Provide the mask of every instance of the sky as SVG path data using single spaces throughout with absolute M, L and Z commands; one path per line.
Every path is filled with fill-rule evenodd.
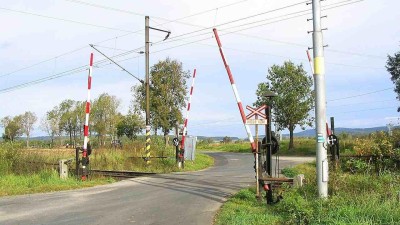
M 312 36 L 307 31 L 312 31 L 311 6 L 300 0 L 205 0 L 201 1 L 175 0 L 162 1 L 126 0 L 111 1 L 101 0 L 43 0 L 39 1 L 19 0 L 2 0 L 0 6 L 0 19 L 3 23 L 0 38 L 0 118 L 22 114 L 26 111 L 34 111 L 39 118 L 32 136 L 45 135 L 38 124 L 44 114 L 65 99 L 86 100 L 89 55 L 94 52 L 94 61 L 92 89 L 92 99 L 105 92 L 115 96 L 121 100 L 120 112 L 127 113 L 132 100 L 131 87 L 138 84 L 137 80 L 108 61 L 88 45 L 93 44 L 133 74 L 144 80 L 145 68 L 144 55 L 139 52 L 144 50 L 144 29 L 145 15 L 150 16 L 150 26 L 171 31 L 170 38 L 163 42 L 165 34 L 157 31 L 150 31 L 150 66 L 167 57 L 181 61 L 184 69 L 191 72 L 197 71 L 188 126 L 188 134 L 200 136 L 227 136 L 246 137 L 232 89 L 212 33 L 213 26 L 218 29 L 224 52 L 234 77 L 243 105 L 251 105 L 255 102 L 257 85 L 261 82 L 266 82 L 267 69 L 275 64 L 280 65 L 286 60 L 302 65 L 312 77 L 306 53 L 307 48 L 312 46 Z M 397 109 L 399 105 L 390 76 L 385 68 L 387 57 L 400 50 L 400 27 L 398 27 L 400 0 L 331 0 L 322 2 L 322 15 L 328 15 L 322 21 L 324 32 L 326 71 L 327 118 L 335 117 L 335 127 L 360 128 L 384 126 L 388 123 L 397 123 Z M 191 83 L 188 79 L 188 89 Z

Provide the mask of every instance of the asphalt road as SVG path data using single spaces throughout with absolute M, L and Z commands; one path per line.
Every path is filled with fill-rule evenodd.
M 253 158 L 252 154 L 218 153 L 210 153 L 215 159 L 215 166 L 205 170 L 196 172 L 178 173 L 137 178 L 118 182 L 112 184 L 77 190 L 9 197 L 0 198 L 0 224 L 22 224 L 26 225 L 49 224 L 59 225 L 68 224 L 105 224 L 109 225 L 128 224 L 161 224 L 165 225 L 174 224 L 200 224 L 209 225 L 213 223 L 213 218 L 220 207 L 229 196 L 240 189 L 254 184 Z M 281 168 L 303 162 L 312 160 L 312 158 L 297 158 L 281 157 L 280 164 Z

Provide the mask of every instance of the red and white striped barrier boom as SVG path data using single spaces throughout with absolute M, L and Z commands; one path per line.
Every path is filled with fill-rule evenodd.
M 220 53 L 224 64 L 230 80 L 235 97 L 237 102 L 242 119 L 248 137 L 251 144 L 252 151 L 255 152 L 256 150 L 256 145 L 255 143 L 249 127 L 246 123 L 246 118 L 241 101 L 234 81 L 233 76 L 230 69 L 226 59 L 224 56 L 221 43 L 216 28 L 213 29 L 213 30 L 217 43 L 218 44 Z
M 90 58 L 89 70 L 88 79 L 88 92 L 87 97 L 86 108 L 85 113 L 86 111 L 84 130 L 84 143 L 82 156 L 83 160 L 84 158 L 88 158 L 87 150 L 87 146 L 89 139 L 88 140 L 89 130 L 89 124 L 90 104 L 90 94 L 92 77 L 93 61 L 93 53 L 91 53 Z M 82 180 L 86 180 L 86 174 L 85 172 L 82 175 Z M 83 164 L 82 166 L 83 170 L 84 171 L 87 171 L 86 165 Z
M 184 147 L 185 139 L 187 128 L 188 121 L 190 109 L 192 96 L 193 92 L 195 79 L 196 73 L 196 69 L 194 69 L 192 80 L 192 82 L 189 97 L 186 114 L 183 131 L 181 143 L 181 149 L 183 149 L 183 151 L 181 151 L 181 153 L 180 157 L 183 158 L 184 156 Z

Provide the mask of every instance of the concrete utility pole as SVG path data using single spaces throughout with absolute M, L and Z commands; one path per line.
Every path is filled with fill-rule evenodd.
M 317 182 L 319 195 L 322 199 L 328 197 L 328 165 L 327 154 L 326 132 L 325 128 L 326 124 L 326 101 L 325 78 L 325 71 L 323 37 L 321 27 L 321 7 L 320 0 L 312 0 L 313 22 L 313 42 L 314 64 L 314 82 L 316 97 L 315 107 L 316 127 L 316 137 L 317 141 L 316 146 L 316 150 Z
M 149 91 L 149 28 L 150 30 L 149 23 L 149 16 L 145 16 L 145 76 L 146 82 L 145 80 L 146 86 L 146 114 L 146 161 L 149 162 L 150 158 L 150 119 L 149 104 L 150 100 Z

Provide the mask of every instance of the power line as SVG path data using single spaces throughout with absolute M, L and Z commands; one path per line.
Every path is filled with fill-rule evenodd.
M 347 99 L 363 96 L 372 94 L 381 92 L 385 91 L 390 90 L 393 88 L 391 87 L 389 88 L 387 88 L 379 90 L 374 91 L 361 94 L 357 95 L 349 96 L 341 98 L 334 99 L 330 100 L 328 100 L 329 102 L 334 101 Z
M 8 88 L 0 89 L 0 94 L 10 92 L 19 89 L 27 87 L 47 81 L 63 77 L 85 71 L 87 70 L 87 65 L 83 65 L 69 70 L 58 73 L 38 79 L 9 87 Z M 106 64 L 105 64 L 108 60 L 109 59 L 104 59 L 96 62 L 95 61 L 94 67 L 100 68 L 106 66 L 111 65 L 110 63 Z M 130 54 L 124 53 L 109 58 L 117 58 L 125 56 Z M 134 53 L 136 51 L 131 49 L 130 53 Z M 118 61 L 119 62 L 125 61 L 132 58 L 122 60 Z M 140 56 L 133 57 L 133 58 L 137 58 L 142 56 L 138 55 Z
M 190 42 L 175 46 L 167 48 L 153 52 L 151 53 L 155 53 L 171 49 L 183 46 L 190 44 L 195 43 L 209 39 L 211 38 L 206 38 L 204 39 L 198 40 Z M 117 57 L 124 56 L 136 51 L 139 49 L 144 48 L 142 47 L 139 48 L 135 50 L 131 50 L 116 56 Z M 283 21 L 284 20 L 277 20 L 279 21 L 274 21 L 267 24 Z M 114 39 L 115 38 L 111 38 L 104 41 L 101 42 L 103 42 Z M 289 18 L 283 19 L 285 20 L 290 19 L 295 17 L 291 17 Z M 228 33 L 222 35 L 226 35 L 232 33 L 234 32 L 232 32 Z M 356 2 L 364 1 L 365 0 L 360 0 Z M 340 6 L 336 6 L 335 8 L 341 6 L 343 5 L 338 5 Z M 1 94 L 3 90 L 0 90 L 0 92 Z M 349 3 L 347 4 L 342 4 L 344 5 L 348 5 Z M 345 2 L 347 1 L 342 1 Z M 236 32 L 238 31 L 233 31 Z M 138 57 L 133 57 L 136 58 Z M 353 3 L 355 3 L 354 1 Z M 297 15 L 296 17 L 298 17 Z M 191 31 L 190 33 L 192 33 Z M 54 59 L 53 57 L 52 59 Z M 130 57 L 129 59 L 131 59 Z M 49 61 L 48 59 L 47 61 Z M 28 83 L 30 83 L 29 81 Z
M 390 99 L 392 100 L 386 100 L 376 101 L 360 102 L 356 103 L 346 104 L 339 105 L 329 106 L 329 108 L 341 107 L 346 106 L 360 105 L 367 104 L 373 104 L 386 102 L 390 102 L 399 101 L 395 99 Z
M 380 108 L 374 108 L 362 110 L 349 111 L 343 112 L 338 112 L 337 114 L 353 113 L 358 112 L 373 111 L 378 110 L 389 109 L 393 109 L 393 107 L 384 107 Z M 396 110 L 397 112 L 397 109 Z
M 247 1 L 249 0 L 241 0 L 243 1 L 238 1 L 233 3 L 217 7 L 217 8 L 210 9 L 206 10 L 187 16 L 175 19 L 168 19 L 156 16 L 152 16 L 150 17 L 158 19 L 163 20 L 168 22 L 164 23 L 163 23 L 159 25 L 164 25 L 168 23 L 174 22 L 190 26 L 194 26 L 201 27 L 200 25 L 196 25 L 179 21 L 185 19 L 199 15 L 212 11 L 213 11 L 218 8 L 220 8 L 219 9 L 228 7 L 242 3 Z M 102 5 L 76 0 L 65 0 L 67 1 L 93 7 L 114 11 L 122 13 L 130 14 L 143 17 L 148 15 L 140 13 L 127 10 L 120 9 Z
M 89 46 L 85 45 L 76 49 L 56 56 L 49 59 L 44 60 L 34 64 L 24 67 L 21 68 L 2 75 L 0 75 L 0 79 L 2 77 L 8 76 L 27 69 L 31 68 L 44 63 L 66 55 L 68 55 L 88 47 Z M 98 44 L 106 42 L 112 40 L 116 38 L 120 38 L 128 35 L 138 33 L 144 30 L 145 29 L 142 29 L 134 31 L 121 35 L 103 40 L 95 43 L 96 44 Z M 202 14 L 209 11 L 210 10 L 205 10 L 205 11 L 197 13 L 170 21 L 171 22 L 175 22 L 179 20 Z M 217 8 L 223 8 L 244 2 L 249 0 L 245 0 L 243 1 L 238 1 L 238 2 L 226 5 L 220 6 Z M 160 19 L 166 20 L 168 19 L 161 18 Z M 165 24 L 169 23 L 168 21 L 167 23 L 163 23 Z
M 282 7 L 274 9 L 259 13 L 233 20 L 219 24 L 215 26 L 205 27 L 201 29 L 190 32 L 175 36 L 169 39 L 171 40 L 179 37 L 184 36 L 191 34 L 200 32 L 206 30 L 212 29 L 214 27 L 224 26 L 225 25 L 249 19 L 255 17 L 266 14 L 282 10 L 303 4 L 307 2 L 308 1 L 304 1 L 300 2 Z
M 17 13 L 34 16 L 40 17 L 48 19 L 57 20 L 72 23 L 89 26 L 106 29 L 111 30 L 126 32 L 132 33 L 134 31 L 115 28 L 109 27 L 100 25 L 92 24 L 79 21 L 72 20 L 61 18 L 43 15 L 29 12 L 19 10 L 4 8 L 5 7 L 0 7 L 1 10 L 3 10 Z
M 36 66 L 53 60 L 79 51 L 89 47 L 86 45 L 79 48 L 75 49 L 71 51 L 66 52 L 56 56 L 49 59 L 44 60 L 28 66 L 9 72 L 5 74 L 0 75 L 0 78 L 3 77 L 11 75 L 24 70 L 35 67 Z M 106 42 L 114 39 L 117 38 L 129 35 L 130 33 L 129 34 L 125 34 L 120 36 L 107 39 L 94 43 L 97 44 L 98 44 Z M 142 31 L 140 30 L 141 31 L 136 31 L 138 32 Z M 126 51 L 128 52 L 132 51 L 130 50 L 131 51 Z M 140 47 L 143 48 L 145 47 Z M 135 49 L 138 50 L 140 49 Z
M 16 70 L 6 74 L 0 75 L 0 77 L 2 77 L 10 75 L 21 71 L 26 69 L 31 68 L 40 64 L 47 62 L 65 55 L 73 53 L 83 49 L 87 47 L 88 46 L 84 46 L 75 50 L 59 55 L 50 59 L 45 60 L 23 68 Z M 258 15 L 264 14 L 268 12 L 275 11 L 279 10 L 277 9 L 273 9 L 275 10 L 272 10 L 254 15 L 247 18 L 249 18 Z M 115 38 L 111 38 L 103 41 L 101 41 L 95 44 L 102 43 L 113 39 Z M 138 30 L 131 33 L 137 33 L 143 30 Z M 234 21 L 230 21 L 223 24 L 228 24 L 233 22 Z M 225 6 L 226 7 L 233 5 L 234 4 L 230 4 Z M 233 20 L 235 21 L 239 21 L 242 19 L 236 19 L 238 20 Z M 154 43 L 152 44 L 163 43 L 161 42 L 156 42 L 158 43 Z M 297 5 L 301 3 L 297 3 L 292 5 Z M 204 30 L 209 28 L 204 28 L 200 30 Z M 190 33 L 183 34 L 186 35 L 191 33 L 193 32 L 188 32 Z M 174 37 L 170 39 L 177 38 L 178 37 Z M 199 13 L 195 14 L 197 15 L 201 14 Z M 122 35 L 125 36 L 129 34 L 127 34 Z M 191 16 L 187 16 L 186 18 L 190 17 Z M 165 42 L 167 43 L 171 42 L 169 41 L 170 42 Z M 4 9 L 2 8 L 0 8 L 0 9 Z M 239 1 L 242 2 L 244 1 Z M 300 2 L 303 3 L 305 2 Z M 76 22 L 78 21 L 73 21 Z
M 168 19 L 156 16 L 152 16 L 152 18 L 155 18 L 169 22 L 159 24 L 164 26 L 165 24 L 175 22 L 190 26 L 200 27 L 205 29 L 209 29 L 209 28 L 199 25 L 183 22 L 178 21 L 199 15 L 219 9 L 236 5 L 247 1 L 249 0 L 244 0 L 221 6 L 211 9 L 206 10 L 187 16 L 176 19 Z M 71 2 L 85 5 L 114 11 L 122 13 L 132 14 L 140 16 L 144 16 L 144 14 L 138 13 L 131 11 L 119 9 L 97 4 L 89 3 L 83 1 L 75 0 L 65 0 Z M 248 35 L 240 33 L 235 33 L 238 35 L 250 37 L 279 43 L 302 47 L 308 47 L 308 45 L 295 43 L 287 42 L 265 38 L 253 35 Z M 367 54 L 332 49 L 325 49 L 328 51 L 343 54 L 353 55 L 365 57 L 375 58 L 379 58 L 381 59 L 386 57 Z M 342 3 L 346 2 L 350 2 L 349 4 L 357 3 L 352 1 L 354 0 L 347 0 L 345 1 L 339 2 L 331 4 L 324 6 L 325 7 L 331 6 Z M 302 12 L 309 11 L 311 10 L 304 10 L 296 13 Z M 223 32 L 224 30 L 219 29 Z M 174 37 L 170 39 L 177 38 Z
M 90 46 L 102 55 L 112 62 L 119 67 L 124 71 L 126 72 L 133 77 L 143 84 L 144 84 L 144 81 L 131 73 L 125 69 L 125 68 L 120 65 L 112 59 L 106 55 L 104 53 L 100 51 L 91 44 Z
M 42 61 L 16 70 L 2 75 L 0 75 L 0 78 L 6 76 L 8 76 L 21 71 L 25 70 L 52 60 L 66 55 L 71 54 L 80 50 L 81 50 L 88 47 L 86 45 L 80 48 L 64 53 L 49 59 L 45 60 Z M 144 30 L 143 29 L 135 31 L 134 31 L 118 36 L 100 41 L 94 44 L 98 44 L 106 42 L 112 40 L 116 38 L 122 37 L 135 33 L 137 33 Z M 176 21 L 205 13 L 215 9 L 210 9 L 212 10 L 206 10 L 199 13 L 193 14 L 188 16 L 173 20 L 169 20 L 164 18 L 156 17 L 165 20 L 172 22 L 176 22 Z M 223 6 L 217 7 L 220 8 L 228 7 L 245 1 L 240 1 L 235 3 L 234 3 Z M 199 25 L 195 25 L 191 24 L 193 26 L 197 26 Z M 239 31 L 235 31 L 236 34 Z M 73 2 L 77 2 L 79 1 L 75 1 Z M 347 1 L 343 1 L 341 2 L 345 2 Z M 337 4 L 339 3 L 334 3 Z M 275 21 L 278 22 L 280 21 Z M 267 24 L 262 24 L 265 25 Z
M 163 49 L 153 52 L 151 53 L 155 53 L 168 50 L 187 45 L 191 44 L 196 43 L 214 48 L 216 46 L 202 43 L 197 43 L 206 40 L 213 38 L 211 37 L 207 37 L 209 38 L 205 38 L 198 40 L 197 40 L 174 46 Z M 284 58 L 289 58 L 285 56 L 283 56 L 270 54 L 268 53 L 258 52 L 227 47 L 223 47 L 226 49 L 229 49 L 237 51 L 247 52 L 255 54 L 262 54 L 267 55 Z M 376 69 L 380 70 L 382 68 L 377 68 L 359 65 L 353 65 L 345 64 L 330 62 L 325 62 L 328 64 L 342 66 L 355 67 L 372 69 Z M 303 15 L 299 15 L 274 21 L 264 24 L 262 25 L 265 25 L 283 21 L 286 20 L 296 18 L 300 16 L 309 15 L 307 14 L 301 14 Z M 360 0 L 358 1 L 344 4 L 335 6 L 334 8 L 336 8 L 340 6 L 345 6 L 345 5 L 357 3 L 365 0 Z M 221 34 L 220 36 L 231 34 L 236 32 L 238 31 L 232 31 L 232 32 Z M 298 60 L 305 61 L 304 59 L 298 59 L 290 57 L 290 59 L 294 59 Z M 250 29 L 255 27 L 249 27 L 251 28 L 246 28 L 239 31 L 241 31 L 246 29 Z M 177 39 L 179 40 L 174 40 L 177 41 L 181 41 L 185 39 Z M 330 8 L 325 8 L 325 10 L 332 9 Z M 348 2 L 346 1 L 341 1 L 344 2 Z M 195 35 L 198 36 L 202 36 L 200 35 Z

